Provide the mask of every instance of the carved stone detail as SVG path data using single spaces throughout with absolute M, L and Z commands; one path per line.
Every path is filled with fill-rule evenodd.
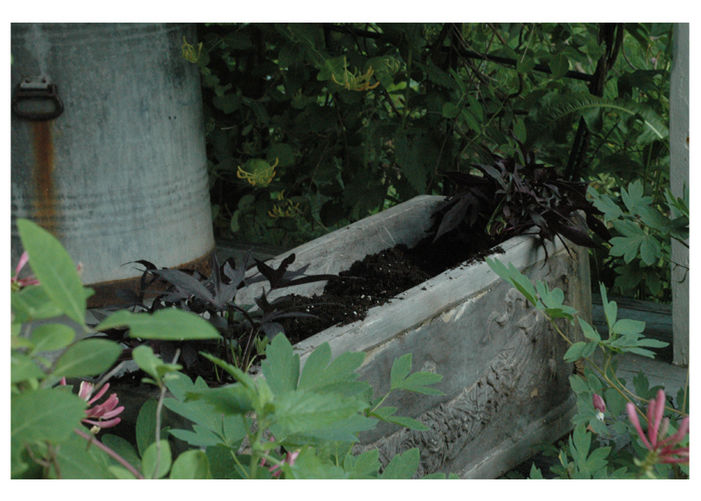
M 525 403 L 539 393 L 539 388 L 554 378 L 562 364 L 563 343 L 552 330 L 546 318 L 528 303 L 518 291 L 512 288 L 505 293 L 502 310 L 490 313 L 484 334 L 478 342 L 483 345 L 496 341 L 505 344 L 477 380 L 454 397 L 425 412 L 416 418 L 430 428 L 425 431 L 403 429 L 373 443 L 355 447 L 359 451 L 378 448 L 381 464 L 386 465 L 393 456 L 410 448 L 418 447 L 421 452 L 421 460 L 417 476 L 442 471 L 462 454 L 470 453 L 468 445 L 480 435 L 504 410 L 510 414 L 517 413 L 521 401 Z M 567 276 L 570 271 L 566 257 L 558 256 L 549 260 L 535 275 L 547 277 L 549 287 L 561 287 L 568 298 Z M 502 428 L 511 430 L 507 422 Z

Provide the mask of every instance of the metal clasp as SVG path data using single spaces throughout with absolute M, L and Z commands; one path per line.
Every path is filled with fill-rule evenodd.
M 43 76 L 32 78 L 26 78 L 21 81 L 16 90 L 12 99 L 11 109 L 16 116 L 29 120 L 36 121 L 43 121 L 55 119 L 63 112 L 63 104 L 57 93 L 57 86 L 49 81 L 48 77 Z

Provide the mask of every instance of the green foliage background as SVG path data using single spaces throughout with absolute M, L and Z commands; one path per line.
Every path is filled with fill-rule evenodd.
M 509 157 L 518 151 L 516 140 L 524 142 L 544 164 L 558 167 L 564 176 L 584 179 L 616 201 L 622 187 L 641 179 L 645 194 L 651 196 L 654 204 L 662 204 L 669 177 L 668 102 L 672 24 L 383 24 L 365 23 L 291 24 L 199 25 L 200 50 L 193 50 L 191 60 L 200 66 L 205 100 L 211 191 L 217 234 L 241 241 L 290 247 L 421 193 L 445 194 L 442 172 L 469 169 L 472 162 L 488 161 L 492 152 Z M 617 265 L 638 266 L 603 253 L 597 256 L 594 279 L 613 285 Z M 253 185 L 240 176 L 239 168 L 251 172 L 275 165 L 273 177 Z M 668 266 L 655 265 L 625 273 L 656 273 L 655 285 L 668 283 Z M 644 281 L 638 281 L 631 292 L 645 292 Z M 663 299 L 664 287 L 655 287 L 654 292 Z

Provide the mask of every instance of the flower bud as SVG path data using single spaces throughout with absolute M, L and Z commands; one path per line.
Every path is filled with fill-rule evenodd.
M 592 401 L 594 407 L 597 411 L 597 417 L 598 419 L 603 421 L 606 408 L 605 402 L 601 396 L 595 393 L 594 392 Z

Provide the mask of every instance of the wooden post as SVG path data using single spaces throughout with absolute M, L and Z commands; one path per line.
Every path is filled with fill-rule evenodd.
M 681 197 L 684 189 L 689 187 L 689 23 L 674 24 L 673 43 L 673 57 L 671 73 L 670 96 L 670 188 L 675 196 Z M 688 248 L 672 239 L 672 264 L 671 274 L 673 306 L 673 362 L 678 365 L 689 366 L 689 272 L 688 268 L 689 258 Z

